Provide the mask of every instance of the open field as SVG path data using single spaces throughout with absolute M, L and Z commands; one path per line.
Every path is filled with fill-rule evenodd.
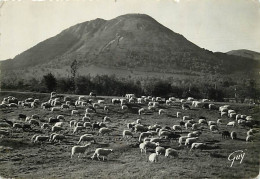
M 91 121 L 102 121 L 103 117 L 110 116 L 112 121 L 106 125 L 114 131 L 108 136 L 103 136 L 97 135 L 99 131 L 87 129 L 77 134 L 73 134 L 73 129 L 68 125 L 62 133 L 66 136 L 65 140 L 58 143 L 45 142 L 41 144 L 37 143 L 32 143 L 31 139 L 34 134 L 49 135 L 53 132 L 49 130 L 41 130 L 40 127 L 34 126 L 32 131 L 23 132 L 22 130 L 13 130 L 12 136 L 3 136 L 0 140 L 0 176 L 4 177 L 27 178 L 139 178 L 225 178 L 229 179 L 234 178 L 254 178 L 259 174 L 260 148 L 259 132 L 255 133 L 254 142 L 247 142 L 245 141 L 249 128 L 240 126 L 232 127 L 226 127 L 227 122 L 234 120 L 223 116 L 224 123 L 219 127 L 219 131 L 210 131 L 208 125 L 202 125 L 199 129 L 202 133 L 199 137 L 198 142 L 203 142 L 207 144 L 207 150 L 191 150 L 185 146 L 179 146 L 177 142 L 165 139 L 160 145 L 166 148 L 170 147 L 177 150 L 179 154 L 179 158 L 167 158 L 163 155 L 159 155 L 159 163 L 152 163 L 148 161 L 149 154 L 154 152 L 154 149 L 149 149 L 146 155 L 140 153 L 138 138 L 140 133 L 134 133 L 134 138 L 126 140 L 122 138 L 122 130 L 127 129 L 126 124 L 136 121 L 139 117 L 144 125 L 153 125 L 156 123 L 162 126 L 172 126 L 179 123 L 182 119 L 176 117 L 176 112 L 179 111 L 184 115 L 190 115 L 196 122 L 202 116 L 206 117 L 208 121 L 217 121 L 220 117 L 218 110 L 210 110 L 202 108 L 193 108 L 190 110 L 182 110 L 180 104 L 175 104 L 169 107 L 161 103 L 159 109 L 166 109 L 166 114 L 158 116 L 158 108 L 155 112 L 151 112 L 138 116 L 138 110 L 142 107 L 146 107 L 148 104 L 127 104 L 128 110 L 123 112 L 119 104 L 115 105 L 111 104 L 111 97 L 98 97 L 93 100 L 104 99 L 110 110 L 106 113 L 102 108 L 98 108 Z M 18 114 L 23 114 L 30 116 L 33 114 L 38 114 L 40 123 L 47 122 L 49 117 L 61 114 L 65 116 L 65 122 L 69 122 L 72 119 L 80 120 L 84 114 L 86 107 L 76 107 L 80 112 L 80 116 L 71 116 L 71 111 L 75 107 L 58 112 L 53 112 L 39 108 L 33 109 L 19 106 L 18 109 L 14 108 L 10 109 L 0 109 L 0 123 L 4 117 L 13 122 L 25 123 L 23 119 L 18 119 Z M 71 148 L 76 145 L 81 135 L 87 133 L 94 133 L 97 143 L 90 146 L 87 150 L 85 156 L 70 158 L 71 152 Z M 231 103 L 231 108 L 241 114 L 251 115 L 254 119 L 259 120 L 260 112 L 259 107 L 240 104 Z M 38 98 L 41 102 L 48 101 L 50 94 L 15 93 L 5 92 L 0 92 L 0 99 L 11 95 L 18 98 L 18 100 L 24 100 L 29 97 Z M 114 149 L 114 153 L 110 154 L 106 161 L 91 160 L 94 150 L 99 147 L 110 148 Z M 230 167 L 231 163 L 228 159 L 229 154 L 238 150 L 243 150 L 245 154 L 243 161 L 234 161 L 233 167 Z M 238 135 L 238 139 L 234 140 L 228 139 L 222 139 L 221 134 L 223 130 L 236 131 Z M 183 128 L 182 137 L 188 134 L 192 129 L 187 130 Z M 215 105 L 219 107 L 223 103 L 216 103 Z M 259 131 L 259 126 L 254 126 L 255 129 Z

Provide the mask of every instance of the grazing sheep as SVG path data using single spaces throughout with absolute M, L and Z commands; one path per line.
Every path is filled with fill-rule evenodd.
M 133 136 L 132 132 L 128 130 L 124 130 L 123 133 L 123 138 L 126 138 L 128 136 L 134 137 Z
M 138 110 L 138 114 L 140 115 L 146 111 L 144 110 L 146 109 L 142 108 Z
M 193 142 L 195 143 L 192 143 L 190 151 L 193 149 L 201 149 L 201 150 L 205 148 L 206 146 L 207 145 L 203 143 L 199 143 Z
M 123 110 L 127 110 L 128 108 L 128 106 L 124 105 L 122 105 L 121 108 Z
M 110 132 L 111 134 L 112 130 L 105 127 L 103 127 L 99 129 L 99 134 L 104 135 L 104 134 L 108 134 L 108 136 Z
M 218 119 L 217 121 L 217 125 L 221 125 L 223 122 L 223 120 L 222 119 Z
M 155 150 L 156 154 L 159 155 L 163 155 L 161 154 L 165 153 L 165 148 L 160 146 L 157 146 Z
M 190 138 L 188 137 L 185 142 L 186 147 L 188 145 L 190 145 L 198 140 L 198 137 L 192 137 Z
M 65 120 L 65 119 L 64 115 L 58 115 L 56 118 L 60 120 Z
M 180 137 L 178 142 L 180 146 L 181 146 L 183 142 L 185 142 L 188 137 L 189 136 L 182 136 Z
M 201 133 L 200 131 L 193 131 L 195 132 L 188 133 L 187 137 L 188 136 L 189 137 L 197 137 L 202 134 Z
M 75 128 L 74 126 L 73 134 L 77 132 L 81 131 L 86 128 L 83 126 L 76 126 Z
M 73 146 L 72 149 L 71 153 L 71 157 L 72 159 L 74 155 L 78 153 L 79 154 L 78 157 L 79 159 L 80 155 L 80 154 L 84 154 L 86 150 L 91 144 L 92 143 L 89 143 L 83 146 Z
M 39 142 L 43 142 L 48 140 L 49 138 L 49 136 L 36 136 L 34 140 L 34 143 Z
M 89 117 L 84 116 L 83 118 L 82 116 L 82 121 L 85 122 L 90 122 L 91 118 Z
M 137 119 L 136 122 L 136 124 L 141 124 L 141 119 Z
M 210 131 L 214 131 L 218 130 L 218 127 L 215 125 L 211 125 L 209 126 L 210 130 Z
M 140 132 L 144 132 L 148 131 L 148 128 L 147 128 L 140 124 L 136 124 L 132 129 L 134 129 L 135 133 Z
M 39 122 L 37 120 L 33 119 L 32 118 L 29 122 L 31 125 L 40 126 Z
M 52 107 L 51 110 L 51 112 L 58 111 L 62 110 L 61 109 L 60 107 Z
M 147 141 L 144 142 L 139 145 L 140 150 L 141 148 L 141 152 L 142 154 L 144 150 L 145 154 L 146 154 L 146 150 L 149 146 L 151 148 L 155 148 L 160 145 L 158 144 L 160 143 L 156 142 L 158 143 Z
M 41 129 L 51 128 L 49 127 L 51 126 L 47 123 L 43 123 L 41 127 Z
M 110 117 L 106 116 L 103 118 L 103 121 L 107 123 L 108 122 L 112 122 Z
M 206 119 L 199 119 L 198 123 L 201 124 L 207 124 L 207 123 Z
M 50 141 L 57 142 L 58 141 L 59 142 L 64 139 L 65 139 L 65 136 L 61 134 L 55 134 L 50 137 Z
M 61 120 L 53 117 L 51 117 L 48 119 L 49 123 L 55 123 L 60 121 Z
M 99 103 L 93 103 L 92 106 L 94 108 L 99 108 L 99 106 L 100 108 Z
M 51 130 L 52 132 L 56 132 L 58 131 L 65 130 L 61 127 L 57 126 L 53 126 Z
M 156 153 L 152 153 L 151 155 L 150 153 L 149 160 L 150 162 L 154 163 L 158 162 L 158 155 Z
M 183 121 L 188 120 L 192 119 L 189 117 L 191 116 L 183 116 Z
M 95 152 L 91 158 L 92 158 L 92 161 L 95 157 L 95 155 L 98 159 L 99 160 L 100 160 L 99 156 L 100 158 L 102 155 L 103 158 L 103 162 L 105 158 L 106 157 L 111 153 L 113 152 L 113 149 L 107 149 L 101 148 L 97 148 L 95 151 Z
M 226 115 L 227 117 L 228 113 L 226 112 L 221 112 L 220 115 L 222 117 Z
M 231 136 L 229 131 L 223 131 L 222 134 L 222 139 L 229 138 Z
M 234 131 L 232 131 L 230 135 L 230 136 L 232 140 L 237 139 L 237 133 Z
M 199 126 L 199 124 L 197 123 L 192 124 L 192 128 L 191 126 L 192 130 L 196 130 Z
M 149 132 L 142 132 L 139 137 L 139 141 L 140 143 L 143 138 L 151 136 L 151 133 Z
M 177 130 L 182 131 L 182 127 L 179 125 L 173 125 L 173 130 L 176 131 Z
M 216 125 L 216 122 L 214 121 L 208 121 L 208 126 L 212 125 Z
M 71 113 L 71 115 L 79 115 L 79 111 L 77 110 L 72 110 Z
M 62 127 L 66 124 L 63 122 L 58 122 L 53 125 L 55 126 Z
M 98 104 L 104 104 L 105 102 L 105 100 L 98 100 L 98 102 L 97 100 Z
M 79 145 L 81 143 L 79 142 L 86 141 L 91 142 L 92 140 L 95 144 L 96 142 L 93 135 L 91 134 L 85 134 L 81 136 L 78 142 Z
M 188 122 L 186 122 L 185 125 L 186 131 L 187 129 L 192 127 L 192 123 Z
M 181 112 L 177 112 L 177 115 L 176 113 L 177 118 L 180 118 L 181 116 Z
M 62 104 L 61 107 L 63 109 L 69 109 L 69 105 L 66 104 Z
M 164 113 L 165 113 L 167 112 L 163 109 L 159 109 L 158 114 L 161 115 Z
M 84 122 L 83 126 L 86 128 L 88 127 L 92 128 L 92 124 L 89 122 Z
M 165 151 L 165 157 L 173 156 L 174 157 L 178 157 L 178 153 L 177 150 L 171 148 L 167 148 Z
M 13 123 L 13 128 L 23 128 L 22 124 L 18 123 Z
M 228 121 L 227 126 L 231 126 L 235 127 L 236 122 L 234 121 L 230 121 L 232 122 L 229 122 Z
M 112 104 L 116 105 L 114 104 L 120 104 L 121 103 L 119 99 L 114 98 L 111 100 Z

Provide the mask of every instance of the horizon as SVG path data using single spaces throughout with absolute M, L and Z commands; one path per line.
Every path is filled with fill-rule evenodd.
M 53 1 L 48 1 L 34 2 L 25 0 L 20 2 L 2 1 L 0 15 L 2 20 L 0 22 L 1 27 L 0 56 L 0 61 L 4 60 L 11 59 L 41 42 L 57 35 L 62 31 L 74 25 L 99 18 L 109 20 L 125 14 L 145 14 L 150 16 L 158 22 L 171 30 L 184 36 L 186 39 L 200 47 L 215 52 L 221 52 L 225 53 L 232 50 L 239 50 L 244 49 L 260 53 L 260 42 L 255 39 L 260 39 L 260 1 L 254 0 L 247 1 L 245 0 L 230 0 L 226 1 L 212 0 L 164 0 L 166 1 L 154 0 L 150 1 L 146 0 L 136 1 L 124 0 L 113 0 L 109 1 L 99 0 L 71 1 L 67 2 L 61 1 L 57 2 Z M 244 13 L 236 14 L 237 11 L 243 9 Z M 20 12 L 26 12 L 22 14 L 16 13 L 18 8 Z M 210 10 L 208 8 L 213 6 L 217 7 Z M 190 11 L 195 8 L 199 11 Z M 222 12 L 218 7 L 223 7 Z M 171 14 L 173 10 L 176 14 Z M 83 7 L 84 2 L 87 6 Z

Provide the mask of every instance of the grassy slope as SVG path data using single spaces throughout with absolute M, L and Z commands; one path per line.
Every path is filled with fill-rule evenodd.
M 71 147 L 76 145 L 80 135 L 84 133 L 72 135 L 72 129 L 68 131 L 66 141 L 59 144 L 32 144 L 29 139 L 33 136 L 33 132 L 14 132 L 13 137 L 0 139 L 1 146 L 7 147 L 11 147 L 10 149 L 0 148 L 0 176 L 8 177 L 31 178 L 70 178 L 171 178 L 248 178 L 255 177 L 259 172 L 259 140 L 253 143 L 245 143 L 247 129 L 240 127 L 228 130 L 237 130 L 239 140 L 222 140 L 220 134 L 210 132 L 207 126 L 203 127 L 203 133 L 200 137 L 200 141 L 207 142 L 211 147 L 211 149 L 200 151 L 189 152 L 188 148 L 178 146 L 176 142 L 171 143 L 165 142 L 161 145 L 171 147 L 179 150 L 179 159 L 167 159 L 161 155 L 159 158 L 159 163 L 153 164 L 147 161 L 149 155 L 141 155 L 140 150 L 136 142 L 138 135 L 134 134 L 135 138 L 127 142 L 121 139 L 122 129 L 126 128 L 126 123 L 131 122 L 139 118 L 136 110 L 142 106 L 131 105 L 127 113 L 122 113 L 119 106 L 111 106 L 112 112 L 105 114 L 100 108 L 94 119 L 100 121 L 102 116 L 107 115 L 111 117 L 113 122 L 108 125 L 115 129 L 111 136 L 97 137 L 98 144 L 93 144 L 88 150 L 86 157 L 76 158 L 70 159 L 70 155 Z M 178 124 L 179 119 L 175 117 L 176 112 L 181 110 L 179 106 L 168 107 L 162 106 L 167 109 L 167 115 L 160 116 L 156 113 L 149 115 L 140 116 L 144 124 L 153 124 L 157 122 L 162 125 L 169 125 Z M 20 108 L 17 110 L 0 110 L 1 119 L 5 117 L 16 122 L 18 113 L 23 113 L 29 116 L 36 113 L 40 115 L 42 120 L 46 120 L 50 116 L 54 116 L 59 113 L 53 113 L 39 109 L 33 110 Z M 115 149 L 115 153 L 111 154 L 108 161 L 96 161 L 89 158 L 96 147 L 105 147 Z M 217 120 L 218 116 L 217 111 L 209 111 L 205 109 L 182 111 L 183 113 L 191 116 L 197 119 L 199 115 L 205 116 L 210 120 Z M 232 168 L 229 167 L 231 163 L 226 159 L 230 153 L 240 149 L 245 150 L 246 154 L 243 163 L 235 162 Z M 232 104 L 232 108 L 236 109 L 240 113 L 259 115 L 259 109 L 249 108 L 248 106 Z M 10 95 L 23 99 L 32 95 L 12 93 L 0 93 L 0 98 Z M 70 120 L 70 110 L 61 112 L 66 116 L 66 121 Z M 45 101 L 48 96 L 44 95 L 42 96 L 34 95 Z M 228 129 L 224 124 L 219 130 L 224 130 Z M 45 130 L 44 134 L 50 134 L 51 132 Z M 84 108 L 80 108 L 81 113 L 84 113 Z M 225 122 L 230 119 L 224 118 Z M 107 102 L 111 100 L 106 98 Z M 184 131 L 184 134 L 189 131 Z M 148 153 L 152 152 L 151 149 Z

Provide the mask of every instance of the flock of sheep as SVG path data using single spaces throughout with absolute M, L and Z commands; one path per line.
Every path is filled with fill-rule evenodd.
M 110 127 L 114 122 L 108 113 L 113 113 L 110 106 L 119 106 L 122 112 L 129 112 L 128 109 L 133 103 L 142 106 L 136 111 L 140 119 L 132 119 L 132 122 L 127 123 L 122 131 L 122 140 L 128 141 L 130 139 L 138 143 L 141 153 L 152 152 L 147 159 L 151 162 L 157 162 L 160 155 L 167 157 L 173 157 L 175 158 L 179 156 L 179 150 L 167 146 L 176 140 L 179 146 L 185 146 L 190 148 L 190 150 L 197 149 L 206 149 L 212 147 L 199 138 L 206 129 L 215 134 L 221 133 L 223 139 L 230 138 L 234 140 L 238 137 L 234 129 L 239 126 L 249 129 L 245 140 L 248 142 L 254 140 L 254 135 L 257 131 L 252 128 L 258 122 L 251 117 L 244 114 L 239 114 L 228 105 L 218 107 L 207 99 L 197 100 L 191 97 L 184 99 L 180 99 L 173 97 L 165 100 L 160 97 L 144 96 L 136 98 L 134 94 L 127 94 L 122 98 L 112 98 L 110 103 L 103 99 L 97 98 L 96 94 L 92 93 L 88 96 L 79 96 L 78 99 L 73 101 L 71 97 L 67 96 L 63 96 L 52 92 L 48 101 L 42 102 L 38 99 L 28 98 L 24 101 L 20 101 L 16 98 L 11 96 L 4 98 L 0 105 L 0 109 L 11 108 L 42 108 L 42 110 L 48 110 L 52 116 L 42 121 L 42 116 L 35 114 L 29 116 L 20 113 L 18 117 L 22 122 L 14 122 L 9 119 L 3 119 L 0 123 L 0 135 L 5 136 L 12 135 L 12 130 L 31 131 L 36 128 L 46 133 L 51 132 L 51 135 L 39 134 L 32 135 L 32 143 L 57 142 L 61 142 L 67 139 L 68 132 L 64 131 L 71 131 L 70 135 L 82 134 L 79 138 L 76 145 L 71 148 L 71 158 L 76 155 L 84 154 L 90 146 L 97 143 L 97 136 L 112 135 L 114 129 Z M 179 110 L 175 117 L 179 119 L 177 125 L 176 123 L 171 126 L 162 126 L 157 123 L 153 124 L 144 124 L 142 117 L 149 113 L 158 113 L 158 116 L 166 115 L 173 105 L 178 106 Z M 186 114 L 191 108 L 204 108 L 215 111 L 220 114 L 218 119 L 208 119 L 202 116 L 196 119 Z M 105 160 L 114 150 L 110 148 L 96 148 L 94 153 L 90 159 Z M 102 111 L 106 115 L 100 118 L 101 122 L 94 121 L 93 119 L 97 114 L 98 111 Z M 70 110 L 70 117 L 58 113 Z M 83 107 L 84 113 L 81 111 Z M 182 133 L 185 129 L 186 133 Z

